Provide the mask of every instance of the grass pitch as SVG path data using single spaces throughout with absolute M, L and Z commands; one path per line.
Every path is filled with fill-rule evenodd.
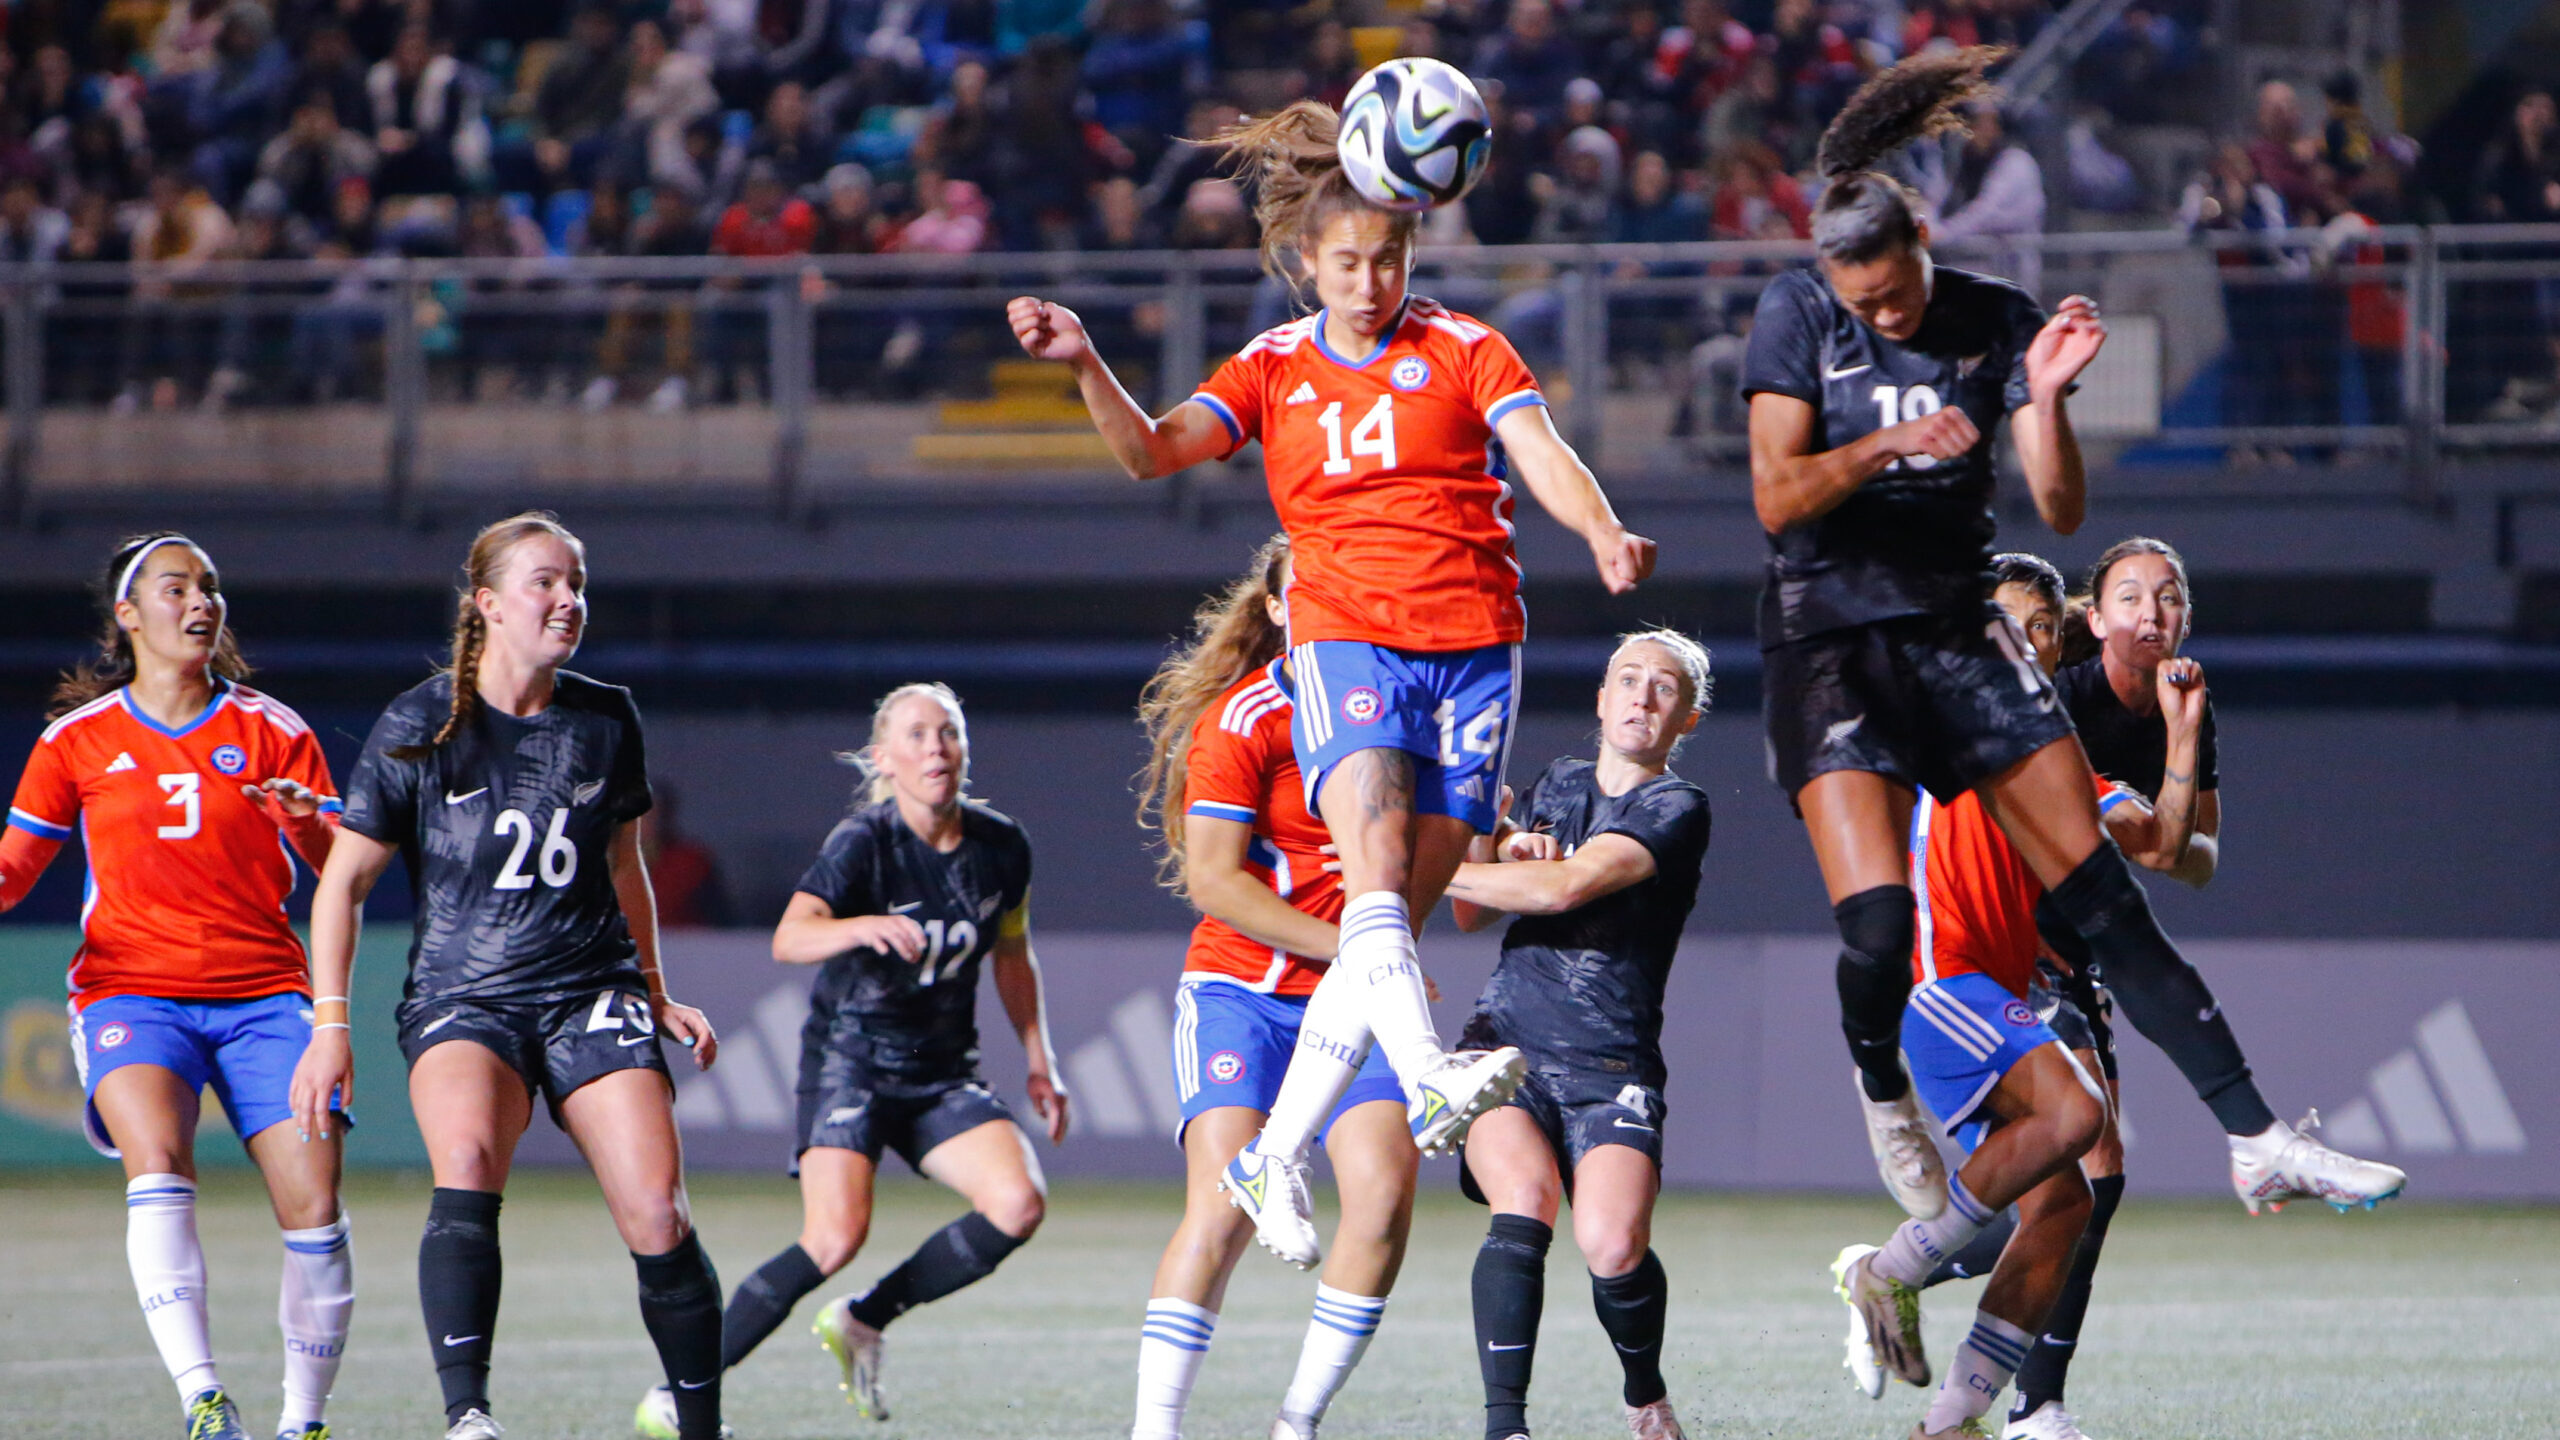
M 2341 1218 L 2315 1206 L 2252 1221 L 2235 1206 L 2155 1202 L 2135 1194 L 2116 1221 L 2071 1400 L 2106 1440 L 2218 1437 L 2549 1436 L 2560 1423 L 2560 1210 L 2407 1206 Z M 1138 1323 L 1156 1257 L 1179 1209 L 1171 1187 L 1060 1183 L 1044 1232 L 990 1281 L 900 1321 L 888 1352 L 891 1423 L 860 1423 L 836 1393 L 834 1368 L 806 1333 L 814 1300 L 730 1379 L 728 1414 L 744 1439 L 1125 1436 Z M 1921 1393 L 1898 1385 L 1873 1404 L 1846 1387 L 1839 1364 L 1842 1317 L 1824 1270 L 1839 1244 L 1884 1237 L 1896 1214 L 1880 1199 L 1679 1194 L 1664 1199 L 1655 1242 L 1675 1285 L 1666 1370 L 1692 1436 L 1901 1437 L 1925 1407 Z M 0 1436 L 112 1440 L 181 1434 L 173 1393 L 150 1349 L 124 1266 L 119 1177 L 105 1168 L 0 1178 Z M 503 1220 L 508 1284 L 493 1385 L 498 1414 L 516 1440 L 622 1437 L 656 1363 L 637 1319 L 633 1273 L 587 1176 L 529 1171 L 515 1177 Z M 1484 1222 L 1433 1164 L 1400 1290 L 1361 1371 L 1327 1420 L 1327 1438 L 1476 1435 L 1481 1416 L 1467 1307 L 1469 1268 Z M 430 1184 L 422 1174 L 373 1174 L 350 1185 L 360 1290 L 355 1330 L 331 1420 L 340 1440 L 438 1436 L 441 1414 L 414 1298 L 414 1252 Z M 224 1170 L 207 1178 L 203 1208 L 217 1351 L 254 1434 L 270 1434 L 277 1401 L 276 1231 L 252 1176 Z M 1313 1283 L 1253 1250 L 1242 1263 L 1188 1426 L 1197 1439 L 1262 1436 L 1305 1327 Z M 1531 1416 L 1542 1440 L 1619 1437 L 1617 1377 L 1567 1231 L 1557 1245 Z M 694 1187 L 701 1232 L 731 1285 L 797 1234 L 796 1192 L 782 1179 L 706 1175 Z M 885 1184 L 870 1246 L 841 1280 L 865 1284 L 957 1211 L 947 1192 L 919 1182 Z M 1942 1360 L 1968 1324 L 1976 1286 L 1932 1292 L 1929 1342 Z

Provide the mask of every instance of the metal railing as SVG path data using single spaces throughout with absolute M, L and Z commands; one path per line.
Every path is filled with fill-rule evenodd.
M 417 260 L 145 266 L 0 266 L 0 379 L 8 430 L 0 461 L 0 519 L 157 496 L 378 507 L 412 517 L 450 495 L 510 494 L 766 505 L 781 516 L 916 484 L 1028 485 L 1107 471 L 1060 370 L 1050 382 L 1019 370 L 1002 311 L 1010 295 L 1034 292 L 1077 308 L 1131 389 L 1160 408 L 1177 403 L 1216 361 L 1292 308 L 1247 252 L 1074 253 L 724 260 Z M 2377 229 L 2340 242 L 2317 235 L 2063 234 L 1997 249 L 1948 249 L 1944 261 L 2022 276 L 2048 304 L 2073 291 L 2097 296 L 2118 332 L 2074 405 L 2085 444 L 2125 472 L 2277 489 L 2377 485 L 2417 502 L 2433 498 L 2451 460 L 2532 456 L 2560 448 L 2560 226 Z M 1685 485 L 1740 465 L 1743 417 L 1733 390 L 1756 296 L 1772 275 L 1807 260 L 1798 243 L 1501 247 L 1426 251 L 1414 287 L 1501 328 L 1542 374 L 1564 431 L 1615 483 Z

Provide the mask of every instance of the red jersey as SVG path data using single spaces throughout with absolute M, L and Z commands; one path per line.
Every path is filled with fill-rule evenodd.
M 1186 815 L 1250 824 L 1246 868 L 1297 909 L 1323 920 L 1338 921 L 1344 903 L 1338 876 L 1324 870 L 1322 847 L 1330 843 L 1329 830 L 1309 812 L 1291 737 L 1292 703 L 1278 681 L 1278 660 L 1231 686 L 1203 715 L 1193 730 L 1186 766 Z M 1259 992 L 1295 996 L 1310 995 L 1330 962 L 1293 955 L 1256 942 L 1219 920 L 1203 916 L 1193 932 L 1185 964 L 1185 977 L 1218 976 Z
M 1918 933 L 1912 966 L 1916 983 L 1967 973 L 1985 974 L 2023 999 L 2032 981 L 2041 944 L 2033 912 L 2045 889 L 1973 792 L 1943 806 L 1923 791 L 1914 810 L 1910 838 L 1911 880 L 1918 906 Z M 2127 798 L 2109 782 L 2094 778 L 2102 814 Z
M 1359 641 L 1417 652 L 1450 652 L 1518 642 L 1525 632 L 1513 538 L 1513 495 L 1493 430 L 1503 415 L 1545 402 L 1534 377 L 1505 338 L 1480 322 L 1414 296 L 1391 334 L 1364 360 L 1344 359 L 1326 347 L 1322 312 L 1267 330 L 1221 367 L 1193 397 L 1225 423 L 1235 448 L 1259 438 L 1272 500 L 1292 544 L 1293 578 L 1287 598 L 1290 642 Z
M 240 787 L 279 777 L 295 780 L 321 796 L 324 812 L 340 808 L 324 756 L 309 727 L 289 707 L 256 691 L 225 681 L 202 716 L 178 730 L 165 729 L 132 707 L 122 689 L 85 704 L 50 724 L 37 743 L 17 787 L 7 823 L 40 839 L 61 842 L 78 832 L 88 855 L 81 944 L 68 975 L 75 1005 L 117 994 L 182 1000 L 240 999 L 309 991 L 307 958 L 285 912 L 295 872 L 276 821 Z

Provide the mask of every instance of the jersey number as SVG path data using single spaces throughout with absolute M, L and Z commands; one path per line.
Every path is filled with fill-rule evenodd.
M 173 840 L 192 838 L 199 833 L 201 813 L 200 776 L 194 772 L 157 775 L 156 782 L 166 793 L 166 804 L 179 807 L 183 817 L 174 823 L 162 824 L 157 829 L 158 838 Z
M 1880 385 L 1873 387 L 1871 398 L 1879 410 L 1879 428 L 1888 428 L 1897 424 L 1916 420 L 1942 409 L 1942 400 L 1933 387 L 1926 385 L 1903 387 Z M 1903 456 L 1895 462 L 1895 468 L 1926 469 L 1938 463 L 1936 457 L 1925 455 Z
M 598 994 L 585 1029 L 590 1033 L 607 1030 L 632 1029 L 644 1036 L 656 1033 L 654 1017 L 648 1005 L 638 997 L 609 991 Z M 613 1014 L 612 1009 L 617 999 L 623 1001 L 624 1015 Z M 643 1043 L 628 1040 L 627 1044 Z
M 973 953 L 979 937 L 978 927 L 966 919 L 947 925 L 939 918 L 924 921 L 925 946 L 920 958 L 919 986 L 931 986 L 938 979 L 948 979 Z M 941 966 L 940 974 L 935 973 L 937 965 Z
M 1440 764 L 1452 768 L 1463 763 L 1462 751 L 1474 755 L 1493 755 L 1499 753 L 1504 709 L 1498 702 L 1489 705 L 1460 731 L 1456 721 L 1456 701 L 1444 699 L 1435 711 L 1440 733 Z
M 1330 402 L 1318 417 L 1318 424 L 1325 432 L 1329 457 L 1322 472 L 1330 477 L 1351 473 L 1353 456 L 1376 456 L 1384 469 L 1394 469 L 1398 465 L 1391 395 L 1382 395 L 1350 432 L 1347 454 L 1345 448 L 1341 401 Z
M 493 886 L 499 890 L 520 890 L 532 888 L 536 876 L 525 872 L 522 867 L 536 835 L 536 826 L 525 812 L 512 808 L 501 811 L 494 822 L 494 832 L 502 838 L 512 832 L 516 840 Z M 547 832 L 543 836 L 537 866 L 541 882 L 554 889 L 566 887 L 576 875 L 579 852 L 564 832 L 569 812 L 565 806 L 554 810 Z

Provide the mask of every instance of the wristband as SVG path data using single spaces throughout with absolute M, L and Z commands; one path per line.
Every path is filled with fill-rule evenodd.
M 319 996 L 314 998 L 312 1002 L 315 1006 L 321 1004 L 331 1003 L 348 1004 L 348 997 L 340 995 L 338 996 Z
M 317 1023 L 312 1027 L 315 1033 L 324 1030 L 351 1030 L 351 1027 L 346 1021 Z

